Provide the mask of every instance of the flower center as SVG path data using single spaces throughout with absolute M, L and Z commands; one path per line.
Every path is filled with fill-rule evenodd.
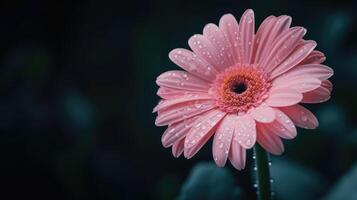
M 236 94 L 240 94 L 246 91 L 247 87 L 245 84 L 246 83 L 239 83 L 237 84 L 232 87 L 232 91 L 236 93 Z
M 216 98 L 216 103 L 219 108 L 224 111 L 228 113 L 233 113 L 246 112 L 251 108 L 260 104 L 263 100 L 267 98 L 266 92 L 270 86 L 265 75 L 258 69 L 252 65 L 247 66 L 234 66 L 227 69 L 219 74 L 213 84 L 212 90 Z

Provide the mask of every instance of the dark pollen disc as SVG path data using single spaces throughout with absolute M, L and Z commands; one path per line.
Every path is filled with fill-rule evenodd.
M 244 83 L 241 83 L 234 85 L 232 89 L 233 92 L 237 94 L 241 94 L 245 92 L 247 88 L 247 87 Z

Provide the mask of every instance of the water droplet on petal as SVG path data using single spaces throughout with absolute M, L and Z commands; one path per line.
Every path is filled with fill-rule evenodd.
M 302 117 L 301 115 L 301 120 L 304 122 L 308 121 L 307 120 L 307 118 L 304 114 Z

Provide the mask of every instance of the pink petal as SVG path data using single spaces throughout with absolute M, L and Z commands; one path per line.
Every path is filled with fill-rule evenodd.
M 192 125 L 198 117 L 192 117 L 182 122 L 180 122 L 170 125 L 169 126 L 165 131 L 161 138 L 162 143 L 165 148 L 166 146 L 166 148 L 170 146 L 174 143 L 183 138 L 188 132 L 191 128 Z
M 279 108 L 281 110 L 287 115 L 289 116 L 296 126 L 307 129 L 313 129 L 317 128 L 318 124 L 319 124 L 317 119 L 311 111 L 302 106 L 297 104 L 292 106 Z
M 272 87 L 269 92 L 269 97 L 267 98 L 265 102 L 270 106 L 275 107 L 280 107 L 293 105 L 300 102 L 302 99 L 302 94 L 292 89 L 286 88 L 276 88 Z
M 224 117 L 227 114 L 223 112 L 217 109 L 218 110 L 213 110 L 206 113 L 200 118 L 195 121 L 192 126 L 185 139 L 184 150 L 184 156 L 189 159 L 195 155 L 215 132 L 218 124 Z
M 275 155 L 281 155 L 284 151 L 284 146 L 280 138 L 275 134 L 266 128 L 266 127 L 270 126 L 266 124 L 262 124 L 258 123 L 257 126 L 257 140 L 260 145 L 266 150 L 271 153 Z
M 218 72 L 215 69 L 212 65 L 192 52 L 188 50 L 184 49 L 174 49 L 169 53 L 169 57 L 174 63 L 190 73 L 208 81 L 211 82 L 214 80 Z
M 220 71 L 226 68 L 235 64 L 233 57 L 233 53 L 230 47 L 229 43 L 226 39 L 222 31 L 214 24 L 208 24 L 204 27 L 203 34 L 211 43 L 216 49 L 219 53 L 218 56 L 220 57 L 221 61 L 219 66 L 217 66 L 220 70 Z
M 213 156 L 215 161 L 217 165 L 221 167 L 225 165 L 227 159 L 231 144 L 231 142 L 233 135 L 235 124 L 237 121 L 237 115 L 231 114 L 232 115 L 227 115 L 218 126 L 217 130 L 214 136 L 213 143 L 213 149 L 212 147 L 213 152 Z
M 322 52 L 315 50 L 313 51 L 302 61 L 297 65 L 313 64 L 319 64 L 323 63 L 326 59 L 325 55 Z
M 297 91 L 301 93 L 307 92 L 315 89 L 321 86 L 321 82 L 319 79 L 311 77 L 307 75 L 308 76 L 302 77 L 292 78 L 288 79 L 284 77 L 280 79 L 279 78 L 279 77 L 273 81 L 272 86 L 272 87 L 277 88 L 290 88 Z
M 333 70 L 327 66 L 319 64 L 309 64 L 305 65 L 297 66 L 296 67 L 283 74 L 283 75 L 277 78 L 278 79 L 283 79 L 287 81 L 294 79 L 309 77 L 317 78 L 318 79 L 322 81 L 327 79 L 331 77 L 333 74 Z
M 178 97 L 178 96 L 186 94 L 186 91 L 182 90 L 177 90 L 164 87 L 160 87 L 157 92 L 156 94 L 160 97 L 164 99 L 173 99 L 170 97 Z
M 275 23 L 273 29 L 272 27 L 272 32 L 270 36 L 271 37 L 272 37 L 274 41 L 276 38 L 289 29 L 290 25 L 291 25 L 292 19 L 290 16 L 284 15 L 280 15 L 282 16 L 277 17 L 277 19 Z
M 265 27 L 262 28 L 262 33 L 261 35 L 259 30 L 258 30 L 255 43 L 259 43 L 260 44 L 257 48 L 257 52 L 259 52 L 256 56 L 255 63 L 261 63 L 263 58 L 267 56 L 270 53 L 272 44 L 277 38 L 279 36 L 283 33 L 288 30 L 291 24 L 291 18 L 292 17 L 283 15 L 284 16 L 275 17 L 271 16 L 266 19 L 272 18 L 269 20 L 272 22 L 267 23 Z M 259 65 L 261 67 L 265 67 L 260 65 Z
M 274 43 L 272 48 L 268 56 L 266 56 L 264 60 L 259 64 L 259 67 L 263 69 L 267 72 L 271 72 L 272 70 L 286 59 L 299 43 L 299 42 L 305 34 L 306 33 L 306 29 L 299 27 L 293 27 L 287 31 L 282 34 Z
M 244 12 L 244 13 L 241 18 L 239 24 L 239 34 L 238 47 L 241 59 L 241 63 L 245 64 L 249 64 L 251 61 L 254 43 L 254 37 L 255 27 L 254 14 L 253 10 L 249 9 Z
M 159 102 L 159 104 L 154 108 L 153 112 L 155 112 L 166 109 L 172 106 L 179 104 L 181 104 L 193 101 L 208 100 L 212 100 L 215 98 L 210 95 L 202 93 L 198 94 L 187 94 L 183 96 L 178 97 L 174 99 L 163 100 Z
M 304 93 L 303 96 L 302 103 L 321 103 L 326 101 L 330 99 L 330 95 L 332 90 L 332 83 L 328 80 L 324 80 L 319 88 L 316 89 L 312 91 Z
M 248 114 L 244 114 L 238 116 L 234 132 L 234 141 L 238 141 L 238 142 L 243 148 L 248 149 L 252 148 L 254 145 L 256 141 L 256 124 L 254 119 Z
M 275 117 L 275 113 L 274 109 L 273 109 L 265 103 L 263 103 L 257 107 L 253 109 L 248 112 L 250 116 L 254 118 L 256 121 L 264 123 L 268 123 L 274 121 Z
M 272 16 L 269 16 L 262 22 L 258 29 L 254 39 L 255 40 L 254 44 L 253 55 L 253 63 L 257 63 L 259 62 L 261 58 L 261 54 L 266 47 L 267 49 L 267 44 L 269 37 L 268 37 L 270 32 L 272 28 L 274 23 L 275 23 L 276 17 Z
M 191 49 L 199 56 L 209 63 L 218 71 L 222 70 L 221 67 L 221 58 L 219 53 L 215 48 L 211 42 L 204 36 L 202 35 L 197 34 L 193 36 L 188 40 L 188 43 Z
M 292 139 L 296 137 L 297 133 L 296 127 L 291 119 L 281 111 L 279 110 L 280 108 L 279 109 L 275 109 L 276 115 L 276 120 L 273 122 L 269 124 L 267 124 L 266 129 L 267 129 L 279 136 L 286 139 Z
M 316 46 L 317 45 L 315 41 L 307 41 L 306 43 L 300 46 L 293 51 L 282 63 L 273 69 L 272 73 L 270 78 L 273 79 L 278 76 L 285 72 L 294 67 L 307 57 L 313 50 Z
M 181 97 L 187 95 L 197 95 L 206 94 L 206 92 L 199 92 L 183 90 L 178 89 L 168 88 L 163 86 L 158 89 L 157 94 L 158 96 L 164 99 L 172 99 Z
M 323 87 L 327 89 L 328 89 L 331 93 L 333 89 L 333 85 L 329 80 L 326 80 L 322 81 L 321 87 Z
M 232 141 L 231 147 L 229 155 L 229 159 L 232 164 L 236 169 L 241 170 L 245 168 L 246 158 L 246 150 L 242 147 L 241 146 L 237 141 Z
M 170 108 L 160 111 L 155 121 L 156 126 L 163 126 L 175 123 L 192 117 L 195 116 L 212 109 L 216 107 L 215 102 L 212 100 L 199 100 L 195 101 L 192 101 L 182 104 L 170 107 Z
M 164 86 L 170 88 L 185 90 L 190 91 L 196 91 L 207 92 L 210 86 L 208 82 L 203 80 L 196 77 L 191 74 L 184 71 L 169 71 L 163 73 L 158 77 L 157 78 L 156 83 L 160 86 Z
M 238 44 L 238 31 L 239 27 L 237 22 L 235 18 L 232 14 L 226 14 L 220 19 L 219 24 L 219 28 L 222 30 L 223 34 L 230 45 L 231 43 L 231 51 L 233 54 L 233 58 L 235 63 L 240 63 L 241 61 L 241 59 L 239 57 L 239 49 L 237 48 Z
M 183 153 L 184 147 L 184 139 L 182 139 L 180 140 L 175 142 L 172 147 L 172 152 L 173 156 L 177 158 Z

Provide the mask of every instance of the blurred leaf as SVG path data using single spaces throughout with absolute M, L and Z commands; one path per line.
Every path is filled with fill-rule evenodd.
M 357 49 L 356 51 L 351 53 L 346 56 L 346 59 L 343 60 L 345 61 L 344 64 L 341 66 L 343 67 L 345 66 L 347 70 L 343 70 L 346 71 L 348 72 L 344 72 L 348 74 L 350 72 L 352 73 L 349 75 L 353 75 L 354 78 L 357 74 L 357 68 L 355 67 L 357 64 Z M 344 80 L 347 81 L 349 81 L 350 84 L 356 84 L 356 83 L 352 77 L 351 79 Z
M 347 133 L 350 126 L 349 126 L 345 111 L 342 107 L 335 103 L 333 104 L 328 104 L 324 105 L 318 110 L 317 115 L 318 118 L 320 123 L 319 129 L 325 134 L 322 135 L 328 134 L 328 136 L 334 140 L 335 140 L 342 137 L 330 137 L 332 135 L 336 136 L 334 135 L 337 133 Z
M 158 198 L 156 199 L 165 200 L 169 200 L 174 199 L 174 198 L 177 194 L 181 184 L 177 176 L 175 175 L 168 175 L 166 176 L 165 176 L 158 182 L 157 187 L 157 194 Z
M 334 165 L 333 169 L 337 170 L 339 172 L 343 172 L 347 170 L 352 166 L 356 159 L 357 151 L 357 130 L 354 130 L 349 134 L 340 142 L 336 152 L 336 160 L 334 163 L 330 163 Z
M 338 183 L 334 186 L 333 187 L 331 191 L 324 199 L 325 200 L 348 200 L 357 199 L 357 192 L 356 188 L 357 182 L 357 163 L 347 174 L 342 177 Z
M 321 30 L 322 34 L 323 33 L 320 37 L 322 38 L 323 46 L 328 47 L 332 50 L 343 42 L 346 34 L 350 29 L 352 21 L 351 18 L 350 14 L 347 12 L 339 11 L 330 13 L 330 16 L 326 17 L 325 18 L 324 26 Z
M 274 181 L 272 185 L 273 191 L 276 192 L 278 199 L 285 200 L 316 200 L 320 196 L 323 191 L 325 187 L 326 183 L 325 179 L 318 174 L 314 170 L 308 169 L 293 162 L 284 160 L 273 160 L 271 168 L 271 176 Z
M 181 193 L 178 199 L 181 200 L 196 200 L 200 199 L 211 200 L 220 200 L 241 199 L 237 197 L 242 196 L 242 191 L 238 187 L 234 185 L 234 178 L 229 171 L 225 168 L 218 168 L 215 164 L 206 162 L 204 163 L 200 163 L 193 167 L 189 177 L 184 184 L 182 188 Z
M 87 133 L 92 132 L 96 128 L 97 122 L 95 118 L 96 114 L 94 108 L 94 107 L 88 98 L 82 95 L 78 92 L 72 92 L 68 92 L 63 96 L 62 105 L 63 120 L 69 131 L 79 134 L 84 132 Z

